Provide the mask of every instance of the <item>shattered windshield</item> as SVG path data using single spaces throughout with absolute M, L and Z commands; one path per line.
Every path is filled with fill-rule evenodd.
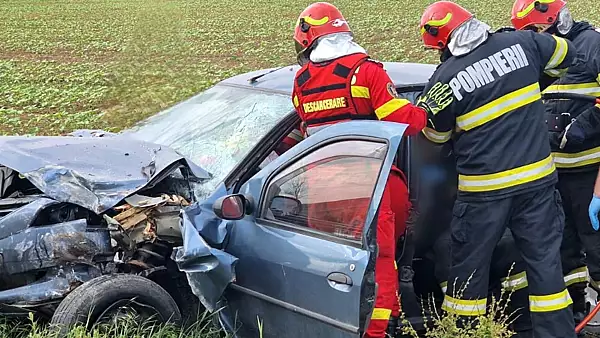
M 233 168 L 279 120 L 292 111 L 293 107 L 289 96 L 281 94 L 223 85 L 218 85 L 149 119 L 127 132 L 131 136 L 146 141 L 168 146 L 174 149 L 213 175 L 213 179 L 202 185 L 201 191 L 197 191 L 198 198 L 206 198 Z

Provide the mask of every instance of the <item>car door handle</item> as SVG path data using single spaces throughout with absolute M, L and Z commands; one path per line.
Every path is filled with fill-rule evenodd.
M 351 277 L 343 273 L 335 272 L 328 275 L 327 278 L 331 285 L 332 284 L 338 284 L 352 286 L 353 284 Z

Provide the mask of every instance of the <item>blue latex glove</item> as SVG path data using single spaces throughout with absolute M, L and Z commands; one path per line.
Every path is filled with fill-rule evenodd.
M 588 211 L 590 220 L 592 224 L 593 229 L 597 231 L 600 227 L 600 223 L 598 218 L 598 214 L 600 211 L 600 198 L 593 194 L 593 198 L 589 206 L 589 207 Z

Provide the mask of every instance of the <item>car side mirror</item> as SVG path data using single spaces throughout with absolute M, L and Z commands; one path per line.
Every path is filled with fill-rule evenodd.
M 243 219 L 247 212 L 251 210 L 251 203 L 244 195 L 240 194 L 232 194 L 220 198 L 214 202 L 213 207 L 213 211 L 216 216 L 225 220 L 238 220 Z
M 270 208 L 273 213 L 284 215 L 297 215 L 301 213 L 302 207 L 302 203 L 297 199 L 293 197 L 285 196 L 275 196 L 271 202 Z

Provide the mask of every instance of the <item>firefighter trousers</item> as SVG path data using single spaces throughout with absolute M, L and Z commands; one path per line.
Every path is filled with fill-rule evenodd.
M 561 251 L 563 270 L 565 277 L 565 282 L 574 301 L 573 312 L 578 313 L 586 313 L 585 298 L 585 289 L 587 281 L 587 270 L 592 283 L 599 286 L 600 278 L 600 232 L 594 231 L 590 222 L 588 214 L 589 197 L 592 196 L 597 172 L 595 171 L 572 173 L 559 173 L 559 182 L 557 186 L 561 194 L 565 216 L 565 227 Z
M 489 291 L 497 300 L 502 298 L 503 304 L 507 304 L 507 313 L 509 316 L 511 324 L 511 328 L 517 335 L 521 334 L 525 335 L 532 330 L 531 318 L 529 312 L 528 285 L 526 275 L 526 265 L 517 249 L 510 230 L 506 230 L 503 235 L 500 241 L 494 250 L 491 261 L 489 285 Z M 451 264 L 451 253 L 450 246 L 451 238 L 449 228 L 448 231 L 440 235 L 433 248 L 435 260 L 435 272 L 436 278 L 440 283 L 441 290 L 445 293 L 447 288 L 447 283 L 449 271 Z M 506 299 L 510 295 L 510 300 Z
M 380 206 L 378 215 L 377 232 L 378 255 L 375 266 L 375 280 L 378 285 L 378 289 L 375 301 L 375 307 L 368 327 L 365 334 L 364 338 L 384 338 L 391 317 L 400 317 L 400 304 L 398 294 L 398 273 L 395 260 L 396 244 L 400 236 L 404 233 L 409 212 L 410 206 L 407 187 L 397 172 L 392 171 L 389 176 Z
M 448 280 L 448 286 L 443 305 L 445 311 L 459 315 L 464 319 L 471 320 L 486 313 L 487 299 L 491 260 L 494 249 L 508 226 L 512 233 L 517 247 L 525 263 L 529 292 L 529 305 L 533 329 L 533 338 L 576 338 L 571 307 L 572 301 L 566 289 L 563 277 L 560 250 L 564 225 L 564 215 L 560 194 L 553 186 L 539 188 L 497 200 L 473 201 L 456 200 L 453 210 L 453 219 L 451 225 L 451 236 L 452 264 Z

